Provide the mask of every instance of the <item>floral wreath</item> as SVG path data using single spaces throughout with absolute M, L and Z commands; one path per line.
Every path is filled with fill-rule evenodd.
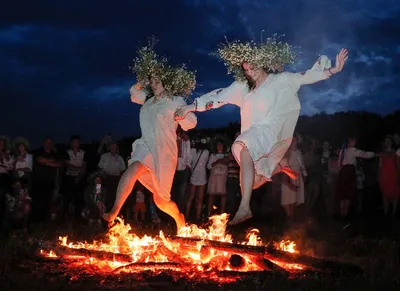
M 133 60 L 134 64 L 130 68 L 136 75 L 138 83 L 152 95 L 153 95 L 150 87 L 148 83 L 148 80 L 150 76 L 159 78 L 162 82 L 165 90 L 170 97 L 175 96 L 189 96 L 195 88 L 196 84 L 196 77 L 194 72 L 188 70 L 185 64 L 184 64 L 179 67 L 171 67 L 168 63 L 168 59 L 157 54 L 154 48 L 158 41 L 153 37 L 148 40 L 148 45 L 139 48 L 137 52 L 138 56 Z
M 293 65 L 298 60 L 297 56 L 293 51 L 293 47 L 287 43 L 279 41 L 280 40 L 276 33 L 263 42 L 258 44 L 253 41 L 247 42 L 236 41 L 230 42 L 227 41 L 219 46 L 217 52 L 211 54 L 218 57 L 224 62 L 229 74 L 233 74 L 237 81 L 246 81 L 242 68 L 242 64 L 245 62 L 255 65 L 256 69 L 264 68 L 271 72 L 282 72 L 285 65 Z

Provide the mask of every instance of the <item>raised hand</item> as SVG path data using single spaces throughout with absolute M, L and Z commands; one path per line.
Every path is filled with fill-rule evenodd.
M 344 65 L 348 58 L 348 50 L 344 48 L 336 55 L 336 60 L 335 67 L 331 69 L 332 74 L 333 73 L 337 73 L 343 70 Z

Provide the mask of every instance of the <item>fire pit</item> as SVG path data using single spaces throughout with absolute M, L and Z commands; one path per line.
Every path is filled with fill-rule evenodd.
M 119 274 L 135 274 L 138 279 L 145 274 L 158 275 L 166 272 L 176 278 L 185 277 L 190 280 L 200 280 L 204 279 L 221 283 L 233 282 L 240 278 L 257 274 L 271 274 L 289 277 L 314 271 L 322 272 L 342 270 L 360 271 L 357 267 L 322 260 L 302 255 L 296 251 L 294 242 L 288 241 L 264 245 L 259 236 L 259 231 L 255 229 L 248 232 L 246 236 L 246 241 L 239 243 L 234 243 L 232 238 L 226 231 L 228 216 L 224 214 L 210 218 L 210 225 L 208 229 L 202 229 L 193 224 L 180 230 L 177 236 L 165 236 L 162 231 L 157 237 L 144 236 L 139 237 L 131 232 L 131 227 L 121 219 L 107 233 L 107 242 L 95 241 L 91 243 L 81 242 L 77 243 L 69 242 L 67 237 L 60 237 L 57 245 L 48 245 L 39 251 L 39 255 L 47 260 L 57 261 L 68 272 L 74 273 L 78 277 L 84 274 L 112 275 Z

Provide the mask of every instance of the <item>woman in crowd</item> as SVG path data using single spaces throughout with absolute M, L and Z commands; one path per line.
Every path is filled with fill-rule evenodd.
M 205 192 L 206 188 L 207 180 L 207 171 L 206 167 L 209 159 L 209 153 L 207 141 L 205 138 L 201 138 L 196 142 L 194 146 L 191 150 L 192 162 L 191 166 L 192 172 L 190 177 L 189 194 L 187 201 L 186 200 L 185 215 L 186 219 L 189 219 L 191 209 L 194 199 L 195 201 L 195 216 L 196 222 L 201 222 L 202 218 L 202 212 Z
M 356 172 L 357 158 L 362 158 L 367 159 L 375 157 L 375 153 L 371 152 L 367 152 L 360 150 L 355 147 L 357 142 L 355 138 L 349 138 L 347 142 L 343 146 L 340 152 L 339 157 L 339 167 L 340 169 L 336 183 L 336 198 L 340 204 L 340 215 L 344 218 L 348 216 L 350 205 L 352 199 L 356 198 L 357 188 L 357 177 Z
M 16 154 L 14 170 L 15 170 L 15 176 L 23 181 L 29 191 L 31 191 L 31 173 L 33 166 L 33 156 L 27 152 L 29 148 L 29 143 L 26 139 L 22 138 L 17 138 L 14 142 L 14 149 Z
M 394 143 L 392 138 L 390 136 L 386 136 L 383 143 L 383 150 L 379 156 L 379 184 L 383 199 L 384 212 L 386 216 L 390 215 L 390 214 L 394 216 L 397 212 L 398 201 L 400 193 L 399 180 L 398 182 L 399 159 L 396 155 L 396 151 L 394 147 Z M 390 205 L 392 209 L 391 214 L 389 210 Z
M 219 48 L 218 54 L 228 68 L 228 72 L 235 74 L 236 82 L 227 88 L 213 91 L 195 100 L 193 104 L 182 107 L 175 113 L 177 121 L 183 119 L 189 112 L 202 111 L 220 107 L 226 104 L 233 104 L 239 106 L 241 111 L 241 133 L 232 146 L 232 151 L 240 166 L 241 172 L 240 176 L 242 199 L 239 209 L 230 224 L 237 224 L 252 217 L 250 202 L 252 191 L 271 179 L 273 175 L 282 172 L 286 173 L 291 179 L 296 179 L 296 173 L 280 163 L 291 143 L 293 134 L 300 113 L 300 104 L 297 93 L 302 85 L 310 84 L 327 79 L 342 70 L 348 57 L 347 49 L 342 49 L 336 57 L 336 66 L 331 68 L 329 59 L 325 56 L 320 57 L 312 69 L 304 73 L 278 73 L 283 70 L 283 66 L 294 62 L 296 58 L 289 44 L 283 43 L 273 37 L 260 44 L 239 42 L 227 43 Z
M 176 130 L 179 123 L 173 119 L 176 109 L 186 104 L 185 100 L 180 96 L 189 95 L 195 87 L 195 75 L 183 66 L 179 68 L 172 68 L 166 63 L 166 59 L 159 57 L 154 50 L 155 41 L 137 51 L 139 55 L 136 59 L 132 69 L 136 74 L 138 83 L 130 88 L 131 101 L 142 105 L 140 112 L 140 125 L 142 137 L 134 142 L 132 146 L 132 155 L 129 166 L 122 176 L 118 186 L 115 203 L 110 212 L 103 215 L 104 219 L 110 222 L 114 220 L 138 180 L 153 193 L 155 204 L 163 211 L 173 217 L 179 229 L 185 225 L 185 219 L 171 198 L 170 192 L 177 164 L 178 152 Z M 183 130 L 189 130 L 196 125 L 197 119 L 194 113 L 179 121 Z
M 229 160 L 226 151 L 225 147 L 222 141 L 216 141 L 216 145 L 214 151 L 211 155 L 208 162 L 207 166 L 210 171 L 210 176 L 208 182 L 208 216 L 210 217 L 213 213 L 214 203 L 217 197 L 220 199 L 220 213 L 226 213 L 226 182 L 228 170 L 228 166 Z

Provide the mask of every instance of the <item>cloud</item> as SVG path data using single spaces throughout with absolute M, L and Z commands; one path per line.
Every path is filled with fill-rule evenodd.
M 223 64 L 209 55 L 225 39 L 259 40 L 275 33 L 286 35 L 282 39 L 296 46 L 302 60 L 292 71 L 302 71 L 311 67 L 320 54 L 325 54 L 332 59 L 343 46 L 350 49 L 350 59 L 343 72 L 327 81 L 300 89 L 300 96 L 303 106 L 302 113 L 309 114 L 324 111 L 331 112 L 355 109 L 366 109 L 381 113 L 400 108 L 399 77 L 400 67 L 398 33 L 400 29 L 400 0 L 353 0 L 322 1 L 312 0 L 289 1 L 241 0 L 177 0 L 121 1 L 115 6 L 106 1 L 56 1 L 44 0 L 39 3 L 29 1 L 7 1 L 2 8 L 8 13 L 0 18 L 0 85 L 4 93 L 1 97 L 10 105 L 10 117 L 21 115 L 22 125 L 11 124 L 9 131 L 18 131 L 32 120 L 45 125 L 53 118 L 52 132 L 63 131 L 63 136 L 79 127 L 91 133 L 90 126 L 94 126 L 93 135 L 101 136 L 106 128 L 121 135 L 136 132 L 139 107 L 129 103 L 128 88 L 135 81 L 128 68 L 138 46 L 145 43 L 148 36 L 154 35 L 161 40 L 157 48 L 161 54 L 168 55 L 173 64 L 188 63 L 189 68 L 197 70 L 197 96 L 214 89 L 228 86 L 233 80 L 227 74 Z M 200 125 L 205 127 L 239 119 L 237 108 L 229 107 L 200 115 Z M 17 101 L 24 104 L 33 110 L 19 111 Z M 41 110 L 44 105 L 52 110 L 46 116 Z M 65 123 L 61 118 L 69 119 L 72 115 L 77 121 Z M 70 127 L 59 129 L 55 127 Z

